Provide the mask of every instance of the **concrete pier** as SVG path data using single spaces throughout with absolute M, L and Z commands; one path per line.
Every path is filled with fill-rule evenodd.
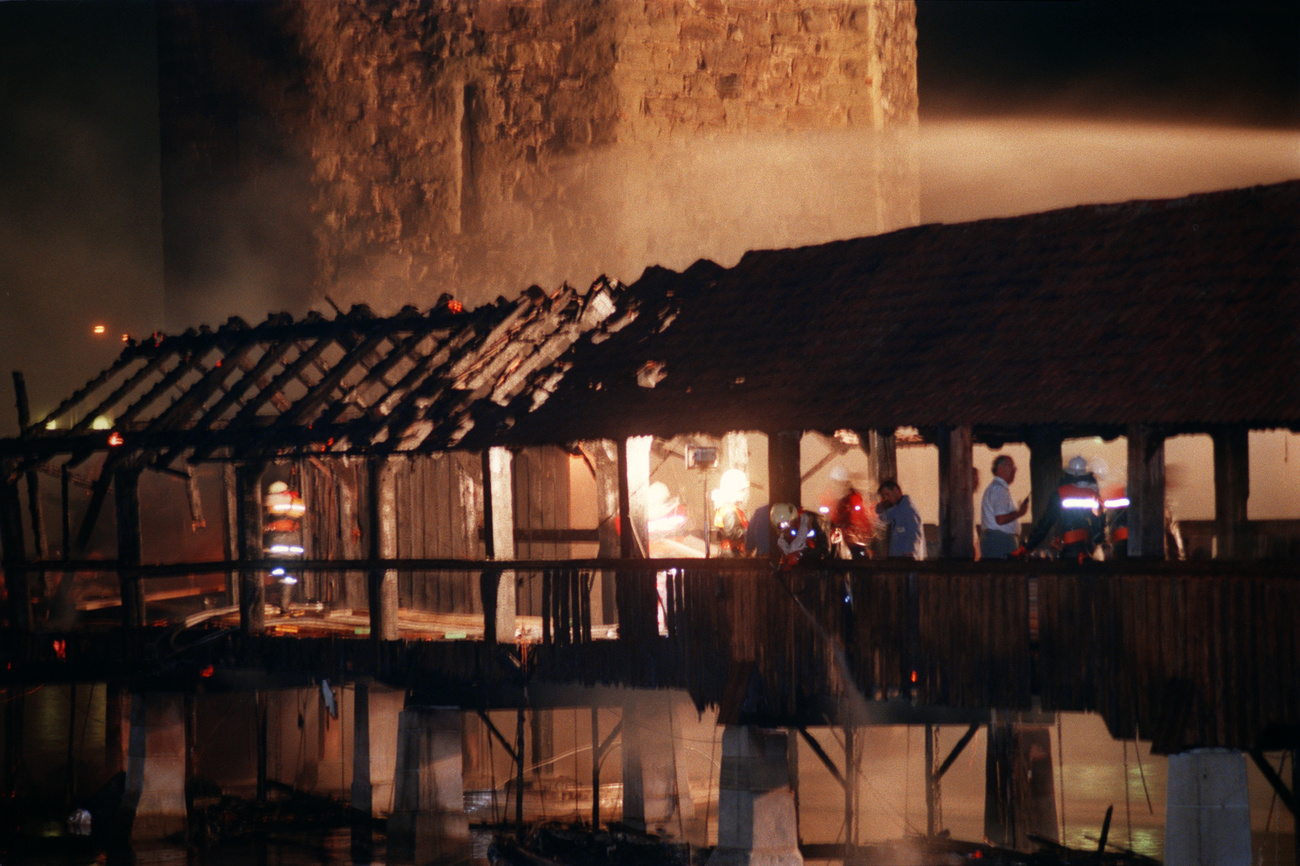
M 795 792 L 797 785 L 797 759 L 796 740 L 790 731 L 729 725 L 723 733 L 723 756 L 719 786 L 718 845 L 708 861 L 709 866 L 802 866 L 803 860 L 799 847 Z
M 469 856 L 468 817 L 464 810 L 463 762 L 462 755 L 463 724 L 461 710 L 453 708 L 414 707 L 403 710 L 399 718 L 394 807 L 388 823 L 389 852 L 418 864 L 456 862 Z
M 129 740 L 127 752 L 124 810 L 131 821 L 130 839 L 134 842 L 156 841 L 185 835 L 187 831 L 185 698 L 177 693 L 138 693 L 131 696 Z
M 622 734 L 623 752 L 623 822 L 646 833 L 661 829 L 673 831 L 672 822 L 691 820 L 695 812 L 685 768 L 677 759 L 677 751 L 682 741 L 680 720 L 674 711 L 674 695 L 669 692 L 640 692 L 624 706 Z
M 1218 748 L 1193 750 L 1170 755 L 1168 761 L 1166 826 L 1164 863 L 1171 866 L 1250 866 L 1252 850 L 1245 754 L 1236 751 Z

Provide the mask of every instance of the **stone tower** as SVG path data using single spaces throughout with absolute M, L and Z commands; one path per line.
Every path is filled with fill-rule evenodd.
M 702 257 L 730 265 L 747 249 L 798 245 L 886 231 L 918 221 L 915 6 L 898 0 L 508 0 L 276 0 L 259 4 L 161 3 L 159 21 L 169 328 L 286 308 L 296 312 L 326 296 L 343 307 L 363 300 L 382 313 L 408 302 L 425 307 L 446 291 L 471 305 L 516 294 L 531 283 L 585 285 L 602 273 L 630 282 L 649 264 L 681 268 Z

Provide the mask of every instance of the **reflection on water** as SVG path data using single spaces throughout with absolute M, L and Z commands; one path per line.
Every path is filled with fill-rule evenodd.
M 5 753 L 19 758 L 15 778 L 6 778 L 9 822 L 0 841 L 0 864 L 196 864 L 393 864 L 382 836 L 360 838 L 347 828 L 226 839 L 205 849 L 155 845 L 128 851 L 111 851 L 84 838 L 68 838 L 63 818 L 106 782 L 106 689 L 84 686 L 49 686 L 6 693 L 5 733 L 21 728 L 21 744 L 10 743 Z M 1098 716 L 1066 713 L 1052 729 L 1052 772 L 1062 843 L 1074 849 L 1096 849 L 1108 807 L 1114 809 L 1107 838 L 1112 845 L 1160 859 L 1164 849 L 1167 759 L 1150 754 L 1149 745 L 1113 741 Z M 858 729 L 860 803 L 856 840 L 867 845 L 923 833 L 927 823 L 924 737 L 917 727 L 883 726 Z M 580 763 L 590 747 L 578 733 L 591 722 L 583 711 L 550 710 L 556 741 L 544 773 L 533 767 L 523 800 L 527 821 L 569 823 L 589 820 L 592 811 L 590 763 Z M 716 844 L 721 730 L 712 714 L 691 711 L 681 730 L 679 761 L 685 763 L 696 816 L 666 829 L 674 836 L 701 847 Z M 942 782 L 937 825 L 957 840 L 980 841 L 984 831 L 986 732 L 982 730 L 950 764 Z M 822 761 L 801 745 L 799 760 L 799 833 L 804 843 L 836 843 L 844 841 L 844 792 Z M 1293 819 L 1255 767 L 1248 764 L 1248 784 L 1255 851 L 1251 862 L 1260 866 L 1294 866 Z M 514 819 L 514 788 L 493 771 L 495 787 L 467 789 L 464 803 L 468 818 L 476 827 L 499 826 Z M 599 793 L 601 821 L 619 820 L 622 794 L 615 757 L 608 760 Z M 843 760 L 842 730 L 814 727 L 808 731 L 835 764 Z M 935 754 L 947 757 L 966 730 L 963 726 L 939 726 Z M 491 831 L 477 828 L 472 838 L 471 862 L 484 864 Z M 311 715 L 295 711 L 286 724 L 296 737 Z M 480 766 L 492 767 L 499 756 L 480 755 Z M 330 734 L 346 744 L 340 728 L 330 728 Z

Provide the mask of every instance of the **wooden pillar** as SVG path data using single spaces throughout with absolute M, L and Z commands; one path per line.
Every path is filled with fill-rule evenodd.
M 337 490 L 339 519 L 342 536 L 341 548 L 344 559 L 358 560 L 363 557 L 361 525 L 359 517 L 359 496 L 360 482 L 355 465 L 341 468 L 334 476 Z M 363 573 L 349 571 L 342 574 L 340 579 L 342 606 L 351 610 L 358 610 L 366 605 L 366 577 Z
M 1062 450 L 1063 437 L 1058 429 L 1047 427 L 1032 429 L 1027 439 L 1030 455 L 1031 508 L 1030 517 L 1032 522 L 1036 523 L 1046 511 L 1049 501 L 1055 493 L 1063 468 Z
M 887 478 L 897 478 L 897 457 L 896 434 L 894 428 L 868 430 L 864 436 L 860 434 L 860 440 L 864 443 L 868 459 L 869 493 L 874 494 L 881 481 Z
M 397 570 L 383 567 L 381 561 L 395 558 L 397 554 L 397 508 L 393 458 L 386 456 L 372 456 L 368 463 L 368 502 L 369 558 L 371 562 L 368 583 L 368 601 L 372 641 L 398 640 L 399 636 Z
M 240 563 L 238 601 L 240 608 L 240 626 L 243 633 L 251 635 L 265 632 L 265 588 L 262 572 L 252 564 L 262 557 L 263 511 L 261 480 L 263 468 L 260 463 L 245 463 L 237 465 L 235 473 L 236 514 L 238 557 Z
M 619 443 L 618 453 L 619 473 L 620 551 L 621 558 L 645 558 L 648 554 L 648 519 L 646 501 L 649 483 L 650 448 L 654 437 L 640 436 L 627 438 Z
M 1165 552 L 1165 479 L 1164 436 L 1150 426 L 1133 424 L 1127 427 L 1128 461 L 1128 488 L 1130 503 L 1128 511 L 1129 540 L 1128 545 L 1128 557 L 1164 558 Z
M 514 532 L 513 475 L 513 455 L 507 448 L 493 447 L 483 453 L 485 544 L 486 557 L 491 560 L 514 560 L 516 555 Z M 515 572 L 511 570 L 489 570 L 480 575 L 485 622 L 485 640 L 490 643 L 514 640 L 516 626 Z
M 8 611 L 9 627 L 22 632 L 30 630 L 33 624 L 33 618 L 26 549 L 23 534 L 20 497 L 16 481 L 9 481 L 8 465 L 0 465 L 0 515 L 0 545 L 2 545 L 5 583 L 8 599 Z
M 613 559 L 622 555 L 620 540 L 620 491 L 623 486 L 620 482 L 619 467 L 620 463 L 616 447 L 612 441 L 600 440 L 588 443 L 588 452 L 591 456 L 596 488 L 596 501 L 598 557 L 604 559 Z M 606 569 L 600 576 L 600 607 L 602 623 L 614 623 L 617 619 L 615 596 L 615 573 Z
M 939 554 L 941 558 L 974 559 L 974 528 L 972 428 L 968 425 L 940 428 L 937 438 L 939 447 L 939 497 L 940 501 L 939 528 Z
M 224 534 L 225 557 L 227 562 L 225 599 L 228 605 L 238 605 L 240 596 L 240 574 L 235 564 L 240 560 L 241 525 L 239 521 L 239 491 L 235 467 L 227 462 L 222 467 Z
M 803 432 L 799 430 L 784 430 L 768 436 L 768 449 L 769 479 L 772 503 L 787 503 L 797 507 L 802 504 L 800 442 Z
M 138 484 L 141 469 L 128 465 L 122 465 L 114 469 L 113 480 L 117 538 L 118 574 L 123 626 L 127 628 L 141 627 L 146 621 L 145 598 L 143 585 L 137 569 L 141 562 L 142 548 Z
M 1249 467 L 1248 428 L 1233 425 L 1212 431 L 1214 469 L 1216 558 L 1242 558 L 1247 556 L 1247 506 L 1250 489 Z

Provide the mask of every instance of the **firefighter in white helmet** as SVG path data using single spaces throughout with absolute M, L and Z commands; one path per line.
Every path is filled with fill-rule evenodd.
M 1059 560 L 1080 562 L 1092 558 L 1097 546 L 1105 539 L 1105 521 L 1101 506 L 1100 487 L 1083 456 L 1074 456 L 1065 466 L 1064 473 L 1057 483 L 1056 495 L 1049 498 L 1046 510 L 1036 523 L 1024 547 L 1017 554 L 1033 551 L 1052 534 L 1051 547 Z

